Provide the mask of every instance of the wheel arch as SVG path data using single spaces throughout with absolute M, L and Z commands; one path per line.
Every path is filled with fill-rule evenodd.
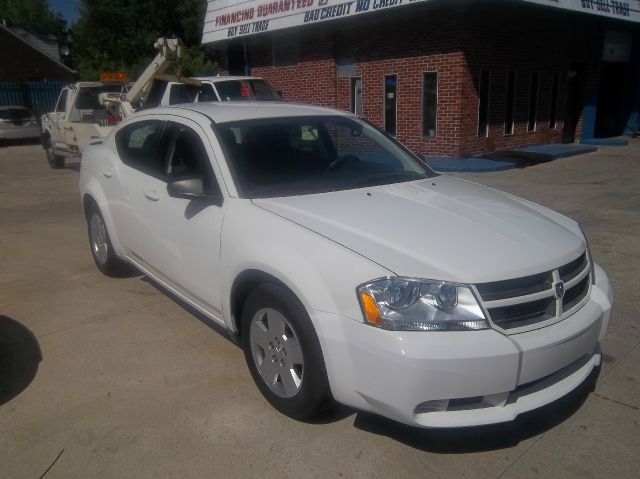
M 84 193 L 82 199 L 82 205 L 83 213 L 86 219 L 88 219 L 88 214 L 89 208 L 93 205 L 95 205 L 99 210 L 99 206 L 97 202 L 93 197 L 92 195 L 88 193 Z
M 254 289 L 263 284 L 272 284 L 280 287 L 291 294 L 298 301 L 304 306 L 303 302 L 295 292 L 285 283 L 273 275 L 264 271 L 257 269 L 248 269 L 239 273 L 234 280 L 230 292 L 230 321 L 234 334 L 240 337 L 242 333 L 241 323 L 242 309 L 249 295 Z
M 83 188 L 82 196 L 81 199 L 83 214 L 88 223 L 88 215 L 91 206 L 95 206 L 103 217 L 112 245 L 117 254 L 120 254 L 122 250 L 120 239 L 116 230 L 113 218 L 109 210 L 107 202 L 103 192 L 99 186 L 91 182 L 91 187 Z

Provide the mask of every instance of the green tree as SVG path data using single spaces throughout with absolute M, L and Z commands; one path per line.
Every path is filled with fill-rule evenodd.
M 43 35 L 54 35 L 58 41 L 62 40 L 65 31 L 66 23 L 62 16 L 53 12 L 47 0 L 0 0 L 0 19 L 5 20 L 9 26 L 13 26 L 20 27 L 32 33 Z
M 215 65 L 200 47 L 202 28 L 206 7 L 206 0 L 138 0 L 134 2 L 129 0 L 82 0 L 79 9 L 79 18 L 72 27 L 75 65 L 82 79 L 95 79 L 101 71 L 126 71 L 131 78 L 136 78 L 156 53 L 152 45 L 158 37 L 180 37 L 185 45 L 183 58 L 180 67 L 185 75 L 207 74 L 214 70 Z

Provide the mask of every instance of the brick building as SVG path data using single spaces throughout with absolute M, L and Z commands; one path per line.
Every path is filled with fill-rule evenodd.
M 355 112 L 392 134 L 419 154 L 461 156 L 528 145 L 562 142 L 621 135 L 628 129 L 637 129 L 640 106 L 640 2 L 603 0 L 412 0 L 274 0 L 213 0 L 209 5 L 202 42 L 218 48 L 222 65 L 232 74 L 245 73 L 264 77 L 289 100 L 335 107 Z

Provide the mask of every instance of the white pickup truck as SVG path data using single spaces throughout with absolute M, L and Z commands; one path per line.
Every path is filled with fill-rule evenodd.
M 124 82 L 78 82 L 63 88 L 56 104 L 55 111 L 42 116 L 43 145 L 48 163 L 54 169 L 62 168 L 67 157 L 78 156 L 92 137 L 105 137 L 120 120 L 118 116 L 110 113 L 104 105 L 104 98 L 111 93 L 117 94 L 123 91 Z

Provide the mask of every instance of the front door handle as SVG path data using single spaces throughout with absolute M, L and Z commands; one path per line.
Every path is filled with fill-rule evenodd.
M 111 178 L 113 175 L 112 171 L 109 169 L 104 169 L 106 170 L 102 170 L 102 175 L 107 178 Z
M 151 189 L 149 190 L 145 190 L 144 192 L 144 196 L 148 199 L 152 201 L 158 201 L 159 199 L 159 195 L 156 190 Z

